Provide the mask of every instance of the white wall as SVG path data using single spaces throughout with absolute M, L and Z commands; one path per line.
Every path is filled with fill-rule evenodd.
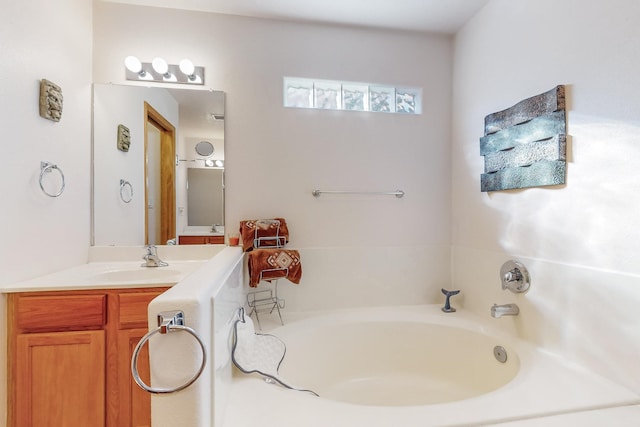
M 404 304 L 441 300 L 440 287 L 449 285 L 450 255 L 450 133 L 451 41 L 448 37 L 300 24 L 164 9 L 138 7 L 100 2 L 95 4 L 94 81 L 124 83 L 123 59 L 132 53 L 144 61 L 162 55 L 172 64 L 187 56 L 206 69 L 206 86 L 227 92 L 225 126 L 226 230 L 231 233 L 242 219 L 284 216 L 291 232 L 290 246 L 302 249 L 304 277 L 300 287 L 283 286 L 289 310 L 326 308 L 333 306 Z M 282 107 L 282 80 L 284 76 L 306 77 L 424 87 L 424 114 L 417 116 L 287 109 Z M 328 190 L 404 190 L 407 195 L 402 200 L 391 197 L 313 197 L 310 192 L 316 188 Z
M 90 122 L 91 76 L 92 2 L 81 0 L 66 0 L 51 2 L 28 0 L 17 2 L 3 0 L 0 5 L 4 22 L 0 26 L 0 50 L 3 56 L 0 71 L 0 121 L 2 132 L 0 180 L 2 184 L 2 210 L 0 256 L 0 283 L 5 284 L 33 277 L 86 261 L 88 257 L 89 235 L 90 153 L 91 141 Z M 56 123 L 39 117 L 39 84 L 44 77 L 61 87 L 64 98 L 62 120 Z M 66 189 L 59 198 L 50 198 L 41 192 L 38 181 L 41 161 L 51 161 L 61 167 L 66 179 Z M 6 417 L 6 329 L 0 327 L 0 425 L 4 425 Z M 4 294 L 0 301 L 0 318 L 6 317 Z
M 20 2 L 2 1 L 3 23 L 0 27 L 0 48 L 2 52 L 2 66 L 0 70 L 0 103 L 3 134 L 2 153 L 3 165 L 0 169 L 3 202 L 1 228 L 2 244 L 0 248 L 0 282 L 9 283 L 47 273 L 66 266 L 86 262 L 89 242 L 89 197 L 90 191 L 91 103 L 92 2 L 77 0 L 67 0 L 51 3 L 34 0 Z M 64 98 L 63 113 L 60 123 L 39 117 L 39 83 L 44 77 L 61 87 Z M 41 191 L 38 183 L 41 161 L 49 161 L 58 165 L 66 177 L 66 189 L 59 198 L 50 198 Z
M 492 0 L 456 37 L 454 47 L 453 112 L 453 211 L 452 224 L 454 285 L 463 290 L 465 306 L 488 316 L 491 303 L 518 302 L 522 315 L 498 320 L 506 325 L 513 324 L 525 337 L 570 356 L 640 391 L 640 366 L 632 355 L 640 354 L 640 310 L 640 234 L 637 217 L 640 207 L 638 171 L 640 167 L 640 87 L 637 83 L 637 70 L 640 65 L 640 27 L 640 3 L 634 0 L 586 2 L 578 0 Z M 548 90 L 559 84 L 566 84 L 569 142 L 566 186 L 488 193 L 481 193 L 479 179 L 484 164 L 478 150 L 485 115 L 507 108 L 525 98 Z M 501 264 L 511 257 L 522 259 L 530 268 L 533 284 L 530 293 L 520 297 L 500 290 L 499 271 Z

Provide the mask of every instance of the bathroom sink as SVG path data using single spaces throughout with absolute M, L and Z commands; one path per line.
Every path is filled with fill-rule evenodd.
M 169 279 L 176 276 L 180 276 L 183 272 L 179 270 L 163 268 L 164 267 L 138 267 L 136 268 L 118 269 L 101 272 L 91 276 L 95 279 L 101 281 L 116 281 L 118 282 L 127 281 L 156 280 Z

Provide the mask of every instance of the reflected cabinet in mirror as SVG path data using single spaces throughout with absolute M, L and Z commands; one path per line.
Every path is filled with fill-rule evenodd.
M 154 244 L 159 245 L 182 241 L 191 243 L 204 236 L 204 243 L 224 243 L 224 92 L 214 91 L 104 84 L 94 84 L 93 143 L 92 244 L 97 245 L 135 245 Z

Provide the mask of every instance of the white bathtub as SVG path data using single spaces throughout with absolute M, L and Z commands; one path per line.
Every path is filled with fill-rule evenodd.
M 293 383 L 312 390 L 324 398 L 353 404 L 392 406 L 417 406 L 461 400 L 481 395 L 499 388 L 513 379 L 519 371 L 520 363 L 516 351 L 504 342 L 479 332 L 457 327 L 411 320 L 383 319 L 370 321 L 350 319 L 348 321 L 317 326 L 312 335 L 303 327 L 283 328 L 275 333 L 288 344 L 286 361 L 280 370 L 282 376 Z M 503 364 L 494 358 L 494 346 L 500 346 L 507 358 Z
M 286 342 L 287 354 L 280 368 L 281 376 L 297 387 L 314 390 L 320 397 L 266 383 L 258 376 L 235 372 L 223 427 L 263 426 L 294 427 L 384 426 L 419 427 L 488 425 L 494 423 L 597 408 L 611 407 L 639 403 L 638 396 L 624 388 L 538 349 L 499 330 L 496 325 L 509 319 L 482 319 L 460 310 L 455 313 L 443 314 L 438 306 L 413 306 L 409 307 L 357 310 L 301 318 L 269 332 Z M 502 346 L 508 355 L 506 363 L 499 362 L 494 356 L 494 346 Z

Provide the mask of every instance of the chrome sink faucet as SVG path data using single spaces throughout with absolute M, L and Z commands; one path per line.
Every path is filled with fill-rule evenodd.
M 491 316 L 495 318 L 499 318 L 503 316 L 515 316 L 519 314 L 519 307 L 515 304 L 508 304 L 500 305 L 494 304 L 491 308 Z
M 168 263 L 161 260 L 160 259 L 157 254 L 157 249 L 155 245 L 151 244 L 144 247 L 146 252 L 143 258 L 146 261 L 140 266 L 145 267 L 159 267 L 168 266 Z

